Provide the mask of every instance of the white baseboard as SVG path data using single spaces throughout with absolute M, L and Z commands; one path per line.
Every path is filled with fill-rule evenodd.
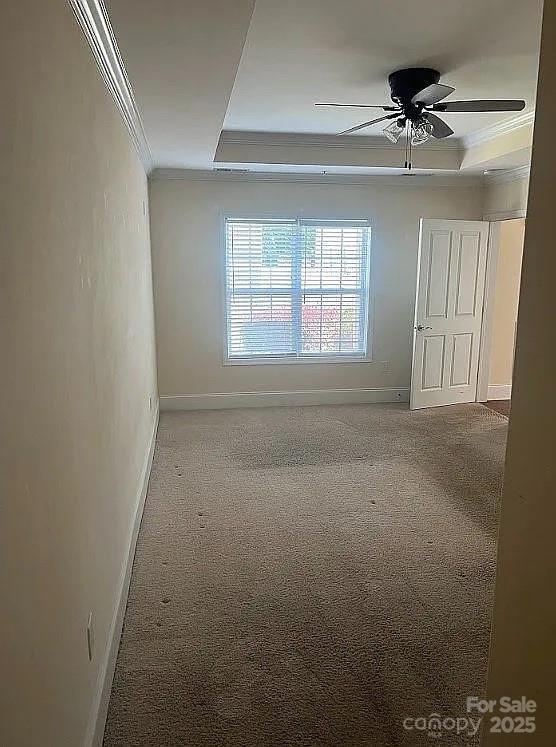
M 139 482 L 139 487 L 134 518 L 131 526 L 127 552 L 122 566 L 118 589 L 118 597 L 108 637 L 108 642 L 99 671 L 95 696 L 91 709 L 84 743 L 84 747 L 102 747 L 105 726 L 120 640 L 126 607 L 136 544 L 144 507 L 151 470 L 158 426 L 159 414 L 157 409 L 154 419 L 152 436 Z
M 507 384 L 505 385 L 489 385 L 487 390 L 488 394 L 488 400 L 507 400 L 511 399 L 512 384 Z
M 160 407 L 161 411 L 185 410 L 221 409 L 255 407 L 312 405 L 403 402 L 409 401 L 409 388 L 384 388 L 360 389 L 331 389 L 275 392 L 255 392 L 217 393 L 194 395 L 160 396 Z

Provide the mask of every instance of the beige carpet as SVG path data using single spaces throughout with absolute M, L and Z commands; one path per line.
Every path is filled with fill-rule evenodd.
M 490 400 L 483 403 L 484 405 L 497 412 L 508 417 L 510 416 L 511 408 L 511 400 Z
M 150 486 L 140 535 L 104 742 L 106 747 L 167 746 L 290 747 L 430 744 L 425 733 L 403 731 L 402 722 L 405 716 L 464 715 L 466 696 L 483 692 L 495 554 L 496 506 L 501 486 L 507 419 L 480 405 L 465 405 L 410 412 L 400 405 L 363 405 L 176 413 L 162 415 Z M 474 739 L 443 736 L 442 744 L 475 744 Z

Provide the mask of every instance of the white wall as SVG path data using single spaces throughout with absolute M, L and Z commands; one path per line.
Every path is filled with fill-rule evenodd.
M 159 381 L 161 395 L 173 396 L 218 393 L 385 387 L 409 387 L 410 375 L 413 316 L 420 217 L 479 219 L 482 213 L 482 190 L 480 186 L 450 187 L 392 186 L 387 183 L 356 186 L 272 182 L 155 180 L 150 183 L 152 243 Z M 220 232 L 222 213 L 236 215 L 302 215 L 314 217 L 370 217 L 372 221 L 371 277 L 373 316 L 372 333 L 373 363 L 222 366 L 222 250 Z
M 506 181 L 499 182 L 491 180 L 487 180 L 484 190 L 483 214 L 485 219 L 494 221 L 511 217 L 523 217 L 527 208 L 527 203 L 529 183 L 529 176 L 523 176 L 523 177 Z
M 55 0 L 22 0 L 3 4 L 0 34 L 0 68 L 2 72 L 1 207 L 2 254 L 0 275 L 1 369 L 1 500 L 0 539 L 1 621 L 0 744 L 6 747 L 81 747 L 84 742 L 114 614 L 144 467 L 153 430 L 155 412 L 149 408 L 149 398 L 156 398 L 151 277 L 146 178 L 121 119 L 104 85 L 68 2 Z M 95 636 L 93 662 L 88 661 L 86 630 L 88 614 L 92 611 Z
M 483 729 L 483 746 L 553 747 L 556 733 L 556 677 L 556 651 L 554 631 L 556 616 L 556 596 L 553 591 L 556 566 L 554 531 L 556 524 L 556 461 L 554 457 L 556 438 L 556 400 L 554 396 L 554 373 L 556 369 L 556 331 L 554 323 L 556 256 L 554 249 L 554 198 L 556 187 L 556 173 L 554 167 L 554 126 L 556 112 L 556 3 L 545 1 L 531 176 L 531 186 L 526 229 L 512 399 L 504 488 L 500 511 L 496 588 L 489 661 L 488 697 L 497 700 L 502 696 L 523 696 L 536 701 L 536 728 L 533 734 L 503 734 Z

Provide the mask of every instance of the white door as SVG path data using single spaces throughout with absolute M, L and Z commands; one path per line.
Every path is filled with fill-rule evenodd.
M 410 409 L 476 401 L 478 368 L 489 223 L 479 221 L 441 220 L 421 219 L 419 265 L 415 311 L 415 322 Z

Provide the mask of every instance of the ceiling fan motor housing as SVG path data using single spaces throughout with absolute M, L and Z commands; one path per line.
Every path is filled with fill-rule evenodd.
M 414 95 L 418 93 L 430 85 L 438 83 L 440 79 L 440 73 L 436 70 L 428 68 L 417 68 L 400 69 L 387 76 L 391 91 L 391 97 L 393 101 L 400 104 L 405 108 L 409 106 Z
M 455 100 L 443 101 L 455 91 L 454 87 L 440 83 L 440 72 L 434 68 L 415 67 L 399 69 L 391 73 L 388 77 L 393 105 L 347 104 L 323 104 L 334 106 L 349 106 L 382 109 L 386 114 L 348 129 L 338 134 L 345 135 L 352 134 L 373 125 L 389 120 L 393 120 L 383 131 L 390 140 L 397 143 L 405 128 L 409 154 L 413 145 L 419 145 L 431 138 L 442 139 L 454 134 L 454 130 L 442 119 L 435 112 L 487 112 L 520 111 L 525 107 L 525 100 L 475 100 L 459 101 Z

